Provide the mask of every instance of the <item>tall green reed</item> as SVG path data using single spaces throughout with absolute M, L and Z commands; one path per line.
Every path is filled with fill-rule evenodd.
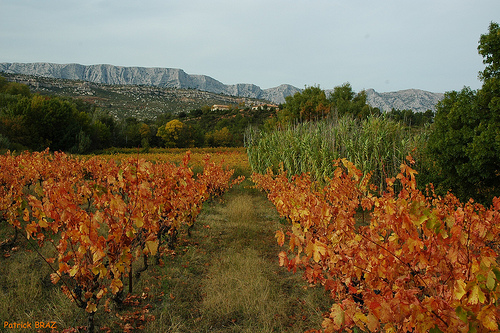
M 335 169 L 332 161 L 339 158 L 346 158 L 352 162 L 365 173 L 372 172 L 372 183 L 382 189 L 386 187 L 386 178 L 393 177 L 400 171 L 400 165 L 411 151 L 421 144 L 422 133 L 417 133 L 399 122 L 377 116 L 372 116 L 364 120 L 359 120 L 346 116 L 338 119 L 330 119 L 314 122 L 300 123 L 272 131 L 260 131 L 254 128 L 247 129 L 246 137 L 247 149 L 250 164 L 254 172 L 264 173 L 269 167 L 276 173 L 280 168 L 280 164 L 290 175 L 305 173 L 310 173 L 312 177 L 320 181 L 332 176 Z

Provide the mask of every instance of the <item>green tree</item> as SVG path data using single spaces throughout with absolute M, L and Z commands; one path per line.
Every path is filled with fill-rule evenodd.
M 438 188 L 444 192 L 450 189 L 463 200 L 472 198 L 484 203 L 490 202 L 493 197 L 500 195 L 500 51 L 500 29 L 498 24 L 491 22 L 488 33 L 480 37 L 478 51 L 484 57 L 483 61 L 487 66 L 479 75 L 483 82 L 482 88 L 476 92 L 467 87 L 458 92 L 454 91 L 446 93 L 444 98 L 438 105 L 432 132 L 428 142 L 428 152 L 436 163 L 436 168 L 430 172 L 438 173 L 434 177 L 438 184 Z
M 207 133 L 206 138 L 208 145 L 214 147 L 227 147 L 231 145 L 232 141 L 232 135 L 230 131 L 227 127 L 223 127 L 223 128 L 219 130 L 215 130 L 214 132 Z
M 10 82 L 5 78 L 0 76 L 0 93 L 3 93 L 11 95 L 19 95 L 29 97 L 31 94 L 29 87 L 27 85 L 15 82 Z
M 306 87 L 302 92 L 298 92 L 291 96 L 287 96 L 285 99 L 286 103 L 284 104 L 283 109 L 279 112 L 278 116 L 283 124 L 284 123 L 298 120 L 299 122 L 323 118 L 328 115 L 330 108 L 330 104 L 324 91 L 317 86 Z
M 31 128 L 50 143 L 50 148 L 54 150 L 61 150 L 66 151 L 78 144 L 78 140 L 77 136 L 82 129 L 81 122 L 87 122 L 85 115 L 81 115 L 76 108 L 76 106 L 69 101 L 56 97 L 46 97 L 34 95 L 31 101 L 30 107 L 26 110 L 25 117 L 25 121 L 28 127 Z
M 145 123 L 141 123 L 140 126 L 139 130 L 141 137 L 141 144 L 142 148 L 147 149 L 150 147 L 151 131 L 151 130 L 150 126 Z
M 379 115 L 380 111 L 378 108 L 374 108 L 368 105 L 366 92 L 362 91 L 356 94 L 349 83 L 344 83 L 343 85 L 335 87 L 333 91 L 328 98 L 330 103 L 338 116 L 341 117 L 347 114 L 349 114 L 358 119 L 365 119 L 371 115 Z

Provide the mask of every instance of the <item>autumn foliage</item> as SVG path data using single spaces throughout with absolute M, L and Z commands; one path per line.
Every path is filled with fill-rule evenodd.
M 51 279 L 54 284 L 60 282 L 65 294 L 80 307 L 89 313 L 89 323 L 99 304 L 115 299 L 124 291 L 124 284 L 129 283 L 129 293 L 132 288 L 132 263 L 142 256 L 146 263 L 148 255 L 156 255 L 163 250 L 161 239 L 175 232 L 185 225 L 191 226 L 200 212 L 204 201 L 212 195 L 221 195 L 235 182 L 229 182 L 233 172 L 211 162 L 208 155 L 205 160 L 205 171 L 197 178 L 188 166 L 190 156 L 189 151 L 179 165 L 163 162 L 153 163 L 137 157 L 130 157 L 119 162 L 96 157 L 86 160 L 71 157 L 63 153 L 45 153 L 26 153 L 16 156 L 9 154 L 0 156 L 0 220 L 6 221 L 23 233 L 28 240 L 35 239 L 40 247 L 48 243 L 52 245 L 54 257 L 44 257 L 45 262 L 52 267 Z
M 498 331 L 500 318 L 499 298 L 500 294 L 500 270 L 498 266 L 498 237 L 500 230 L 500 198 L 495 198 L 491 207 L 487 208 L 473 202 L 462 203 L 450 193 L 443 197 L 435 195 L 431 187 L 425 194 L 416 188 L 415 171 L 405 163 L 397 177 L 387 180 L 388 186 L 381 196 L 370 183 L 370 176 L 365 176 L 349 160 L 337 160 L 335 175 L 322 186 L 307 174 L 288 178 L 285 172 L 278 173 L 254 174 L 252 178 L 259 188 L 265 190 L 281 216 L 286 217 L 291 224 L 289 231 L 278 230 L 276 236 L 279 244 L 287 249 L 279 254 L 279 264 L 291 270 L 303 270 L 304 277 L 309 283 L 322 285 L 333 301 L 330 312 L 324 316 L 323 327 L 325 332 L 350 332 L 356 327 L 372 332 L 481 332 Z M 401 190 L 398 194 L 393 190 L 396 183 Z

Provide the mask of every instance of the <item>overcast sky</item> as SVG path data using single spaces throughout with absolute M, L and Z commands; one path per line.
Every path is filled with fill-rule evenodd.
M 126 66 L 181 68 L 189 74 L 205 74 L 226 84 L 252 83 L 266 89 L 285 83 L 301 88 L 316 85 L 327 90 L 348 81 L 355 91 L 371 88 L 383 92 L 414 88 L 437 92 L 459 90 L 466 86 L 476 89 L 482 86 L 476 74 L 485 67 L 477 50 L 479 35 L 487 33 L 490 21 L 500 22 L 500 0 L 492 0 L 229 0 L 0 0 L 0 62 L 41 62 L 93 64 L 108 64 Z

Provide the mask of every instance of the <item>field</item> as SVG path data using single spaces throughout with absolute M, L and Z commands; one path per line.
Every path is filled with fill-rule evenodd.
M 329 301 L 321 289 L 312 288 L 298 275 L 278 266 L 278 248 L 274 232 L 284 226 L 275 209 L 262 193 L 252 188 L 246 152 L 241 149 L 213 150 L 193 150 L 189 164 L 195 172 L 203 169 L 203 158 L 208 152 L 215 162 L 237 170 L 233 178 L 242 174 L 248 179 L 236 185 L 221 197 L 206 200 L 189 237 L 185 228 L 180 231 L 175 248 L 163 254 L 158 265 L 150 259 L 150 266 L 135 283 L 133 292 L 120 306 L 113 303 L 106 309 L 99 305 L 94 319 L 96 331 L 113 332 L 141 330 L 147 332 L 302 332 L 308 329 L 321 327 L 322 315 L 329 307 Z M 2 243 L 0 262 L 0 316 L 2 328 L 10 332 L 26 332 L 22 324 L 39 327 L 52 326 L 57 328 L 42 328 L 44 332 L 72 332 L 83 331 L 87 324 L 87 313 L 78 307 L 61 290 L 61 285 L 51 283 L 52 271 L 37 251 L 46 256 L 52 251 L 48 244 L 39 250 L 35 240 L 18 237 L 15 244 Z M 182 149 L 142 154 L 132 151 L 99 156 L 100 158 L 122 160 L 132 156 L 156 162 L 168 160 L 180 164 L 185 153 Z M 8 240 L 13 232 L 10 226 L 3 222 L 0 226 L 0 241 Z M 136 262 L 133 267 L 139 270 L 140 263 Z
M 248 177 L 251 173 L 247 154 L 245 148 L 239 147 L 237 148 L 151 148 L 148 153 L 142 153 L 141 149 L 123 148 L 118 149 L 114 148 L 109 150 L 103 151 L 103 154 L 97 155 L 103 158 L 120 160 L 132 156 L 137 156 L 155 162 L 159 161 L 162 162 L 169 161 L 177 164 L 181 163 L 184 156 L 188 150 L 191 154 L 191 158 L 188 165 L 195 170 L 200 170 L 203 166 L 203 159 L 207 154 L 211 156 L 211 160 L 230 169 L 235 169 L 236 173 L 246 174 Z

